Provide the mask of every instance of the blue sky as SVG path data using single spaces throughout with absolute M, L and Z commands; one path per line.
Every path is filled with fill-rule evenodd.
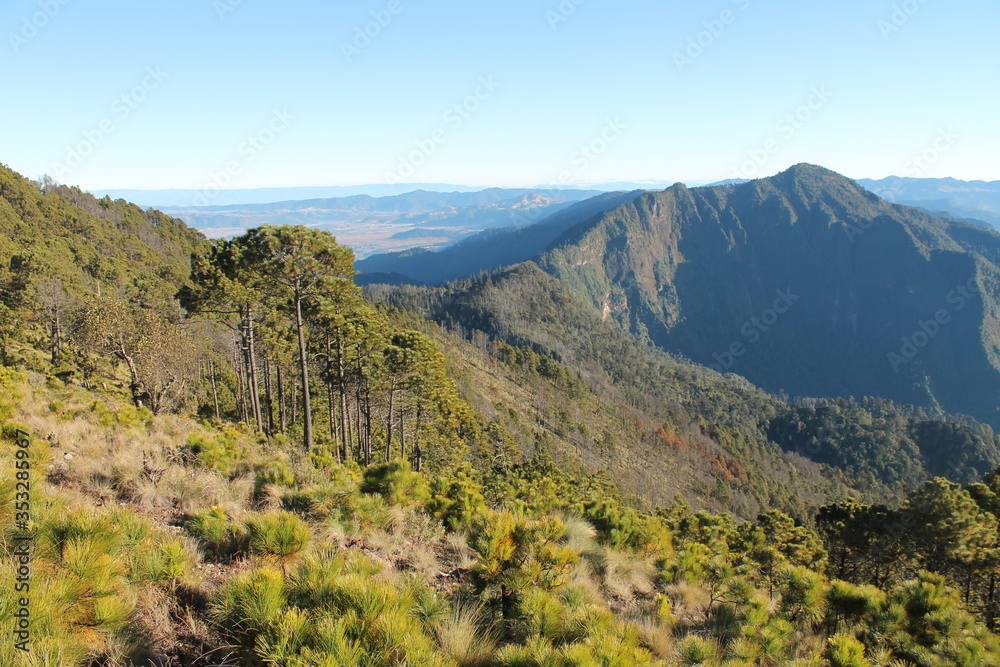
M 0 161 L 31 178 L 45 173 L 86 188 L 178 188 L 337 185 L 406 181 L 508 186 L 639 181 L 702 183 L 736 176 L 764 176 L 806 160 L 858 178 L 900 175 L 1000 180 L 1000 41 L 1000 4 L 993 0 L 716 0 L 694 3 L 623 0 L 506 0 L 502 1 L 384 0 L 348 2 L 237 0 L 8 0 L 0 6 L 0 62 L 5 94 L 0 110 Z

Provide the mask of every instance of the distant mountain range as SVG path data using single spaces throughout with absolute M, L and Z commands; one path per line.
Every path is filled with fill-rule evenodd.
M 426 274 L 420 279 L 434 281 L 461 273 L 461 261 L 449 269 L 450 255 L 435 258 L 445 262 L 429 271 L 420 260 L 421 251 L 443 249 L 475 232 L 506 227 L 526 227 L 546 219 L 570 205 L 603 192 L 643 191 L 666 186 L 663 182 L 601 183 L 587 189 L 568 189 L 563 186 L 541 186 L 529 189 L 479 188 L 447 184 L 410 184 L 197 191 L 193 190 L 108 190 L 95 193 L 159 208 L 186 221 L 210 237 L 233 236 L 260 224 L 305 224 L 331 231 L 363 258 L 381 253 L 407 253 L 379 262 L 400 260 L 409 275 Z M 1000 183 L 968 182 L 951 179 L 921 179 L 892 177 L 878 180 L 863 179 L 857 182 L 887 200 L 923 209 L 934 215 L 979 226 L 1000 228 Z M 553 240 L 547 235 L 561 223 L 528 233 L 523 244 L 512 253 L 494 246 L 492 235 L 477 240 L 496 265 L 520 261 L 540 250 L 539 243 Z M 746 181 L 732 180 L 713 183 L 710 187 L 741 184 Z M 381 271 L 380 267 L 364 265 L 365 270 Z
M 379 198 L 403 195 L 420 190 L 438 193 L 473 193 L 485 190 L 505 189 L 509 191 L 527 191 L 543 193 L 553 198 L 562 198 L 563 191 L 609 191 L 664 188 L 671 182 L 657 181 L 584 184 L 580 185 L 544 184 L 527 188 L 488 188 L 474 186 L 436 183 L 369 184 L 349 186 L 320 186 L 244 189 L 219 189 L 213 185 L 201 190 L 191 189 L 114 189 L 92 190 L 91 193 L 100 198 L 107 196 L 114 200 L 123 199 L 143 206 L 161 209 L 167 208 L 190 207 L 204 208 L 209 207 L 260 204 L 294 201 L 351 197 L 361 195 Z
M 484 188 L 447 184 L 414 183 L 397 185 L 377 184 L 350 186 L 330 186 L 242 189 L 217 189 L 213 186 L 202 190 L 190 189 L 165 189 L 161 190 L 123 189 L 95 190 L 91 191 L 97 197 L 110 196 L 113 200 L 124 199 L 143 206 L 159 208 L 226 206 L 270 203 L 303 200 L 325 199 L 365 195 L 373 197 L 391 197 L 417 190 L 425 190 L 439 192 L 475 192 Z
M 736 185 L 690 189 L 680 184 L 663 191 L 608 195 L 569 207 L 531 229 L 497 230 L 468 239 L 444 252 L 378 256 L 357 263 L 362 272 L 408 275 L 414 282 L 435 283 L 530 258 L 575 293 L 583 295 L 606 320 L 616 321 L 637 338 L 720 371 L 736 373 L 769 390 L 801 396 L 872 396 L 963 413 L 1000 427 L 1000 234 L 880 199 L 854 181 L 813 165 L 799 165 L 777 176 Z
M 240 234 L 248 229 L 265 224 L 306 225 L 335 233 L 340 242 L 351 246 L 361 258 L 373 252 L 414 247 L 439 247 L 471 233 L 494 228 L 529 225 L 577 202 L 602 193 L 592 190 L 533 191 L 492 188 L 478 191 L 441 193 L 420 190 L 390 197 L 373 197 L 369 195 L 355 195 L 347 197 L 194 208 L 163 208 L 164 212 L 179 218 L 211 237 L 226 237 Z
M 951 178 L 914 178 L 890 177 L 878 180 L 860 179 L 858 183 L 883 198 L 895 202 L 917 207 L 952 218 L 983 221 L 1000 229 L 1000 182 L 972 181 L 963 181 Z

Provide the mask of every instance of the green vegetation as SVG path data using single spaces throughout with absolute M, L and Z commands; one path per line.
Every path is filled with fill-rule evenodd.
M 59 664 L 147 664 L 156 657 L 190 665 L 344 664 L 511 665 L 639 664 L 658 665 L 1000 665 L 1000 641 L 990 630 L 997 620 L 1000 537 L 996 516 L 998 476 L 967 488 L 939 479 L 928 481 L 895 509 L 848 502 L 819 508 L 815 532 L 775 509 L 743 524 L 678 503 L 642 512 L 614 497 L 613 489 L 553 471 L 544 463 L 483 471 L 442 471 L 429 478 L 400 461 L 356 471 L 338 464 L 320 470 L 295 444 L 272 441 L 248 444 L 241 469 L 225 473 L 197 458 L 172 457 L 201 426 L 178 429 L 174 417 L 153 417 L 151 429 L 177 434 L 145 454 L 163 474 L 150 493 L 135 494 L 146 474 L 141 466 L 120 478 L 106 505 L 97 508 L 92 498 L 105 491 L 82 454 L 66 466 L 55 463 L 60 446 L 34 440 L 31 452 L 41 471 L 34 496 L 34 657 Z M 10 417 L 53 429 L 58 443 L 75 426 L 52 415 L 33 416 L 57 390 L 27 385 L 25 376 L 9 375 L 3 389 L 16 389 L 27 398 L 7 404 Z M 280 451 L 290 457 L 272 505 L 253 511 L 253 472 L 271 465 Z M 175 471 L 182 475 L 206 475 L 227 487 L 222 495 L 187 489 L 187 510 L 173 500 Z M 121 432 L 94 418 L 87 439 L 114 448 Z M 5 597 L 0 622 L 9 627 L 15 607 Z M 9 646 L 3 664 L 29 664 Z M 7 551 L 0 568 L 12 577 L 14 558 Z M 188 539 L 168 529 L 173 521 L 183 521 Z M 11 514 L 2 517 L 5 535 L 14 534 Z M 9 440 L 2 464 L 11 465 Z
M 748 385 L 640 345 L 533 264 L 445 288 L 371 288 L 368 301 L 353 284 L 350 253 L 327 235 L 301 228 L 260 228 L 234 240 L 208 244 L 177 221 L 1 171 L 0 205 L 13 230 L 3 262 L 4 356 L 0 370 L 1 468 L 30 471 L 30 521 L 20 528 L 13 477 L 0 475 L 0 576 L 14 582 L 20 563 L 15 536 L 32 537 L 31 650 L 27 655 L 8 642 L 0 647 L 3 665 L 548 665 L 999 665 L 1000 478 L 993 431 L 969 419 L 947 419 L 885 402 L 847 400 L 786 403 Z M 31 251 L 66 284 L 56 317 L 19 259 Z M 9 638 L 20 602 L 0 587 L 0 627 Z M 95 273 L 84 259 L 100 245 L 114 271 Z M 17 429 L 31 435 L 27 455 L 15 459 Z M 66 246 L 44 244 L 65 227 Z

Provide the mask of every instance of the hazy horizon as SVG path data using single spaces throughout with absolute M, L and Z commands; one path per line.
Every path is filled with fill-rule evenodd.
M 529 0 L 456 6 L 434 1 L 374 0 L 345 6 L 304 0 L 273 6 L 230 0 L 186 0 L 154 5 L 105 0 L 82 4 L 61 0 L 14 0 L 0 7 L 6 45 L 0 52 L 10 88 L 30 96 L 31 108 L 5 105 L 0 117 L 9 130 L 0 141 L 0 160 L 33 179 L 45 174 L 86 189 L 191 189 L 205 191 L 328 184 L 470 183 L 506 187 L 535 183 L 577 187 L 611 182 L 698 183 L 766 176 L 805 161 L 855 177 L 916 176 L 1000 180 L 1000 132 L 994 118 L 1000 91 L 993 26 L 998 25 L 1000 6 L 983 0 L 941 3 L 850 0 L 834 5 L 726 0 L 714 5 L 668 5 L 645 1 L 611 5 L 587 0 Z

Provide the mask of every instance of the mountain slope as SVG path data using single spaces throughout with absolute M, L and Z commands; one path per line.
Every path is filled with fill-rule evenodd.
M 4 166 L 0 166 L 0 280 L 5 301 L 16 298 L 19 291 L 24 298 L 31 298 L 43 282 L 54 280 L 71 295 L 102 290 L 145 294 L 148 300 L 158 297 L 170 298 L 188 278 L 191 253 L 206 243 L 204 236 L 177 220 L 155 210 L 146 210 L 122 200 L 96 199 L 76 188 L 46 184 L 33 184 Z
M 967 414 L 998 425 L 997 398 L 1000 394 L 997 308 L 999 235 L 883 201 L 846 178 L 817 167 L 801 165 L 775 177 L 727 187 L 689 189 L 679 184 L 663 192 L 647 193 L 591 222 L 572 228 L 538 259 L 541 266 L 641 338 L 718 370 L 739 373 L 768 390 L 806 396 L 875 396 Z
M 593 432 L 571 448 L 594 457 L 629 491 L 644 496 L 672 489 L 705 503 L 732 502 L 733 491 L 746 501 L 785 504 L 788 490 L 798 499 L 831 494 L 837 484 L 844 483 L 871 498 L 891 497 L 937 473 L 958 480 L 974 480 L 1000 462 L 1000 441 L 990 427 L 965 418 L 938 416 L 883 400 L 804 400 L 792 405 L 766 394 L 735 375 L 721 375 L 638 342 L 562 283 L 530 263 L 442 287 L 370 286 L 365 291 L 370 299 L 413 310 L 467 337 L 496 356 L 505 357 L 490 340 L 525 348 L 563 365 L 604 402 L 617 404 L 623 424 L 636 419 L 647 425 L 629 433 L 618 449 L 606 450 Z M 725 472 L 716 471 L 717 492 L 706 492 L 702 458 L 681 457 L 657 429 L 661 423 L 725 461 L 732 461 L 751 473 L 732 489 Z M 576 415 L 579 411 L 572 400 L 561 408 Z M 493 380 L 470 384 L 480 390 Z M 769 483 L 781 479 L 782 491 Z

